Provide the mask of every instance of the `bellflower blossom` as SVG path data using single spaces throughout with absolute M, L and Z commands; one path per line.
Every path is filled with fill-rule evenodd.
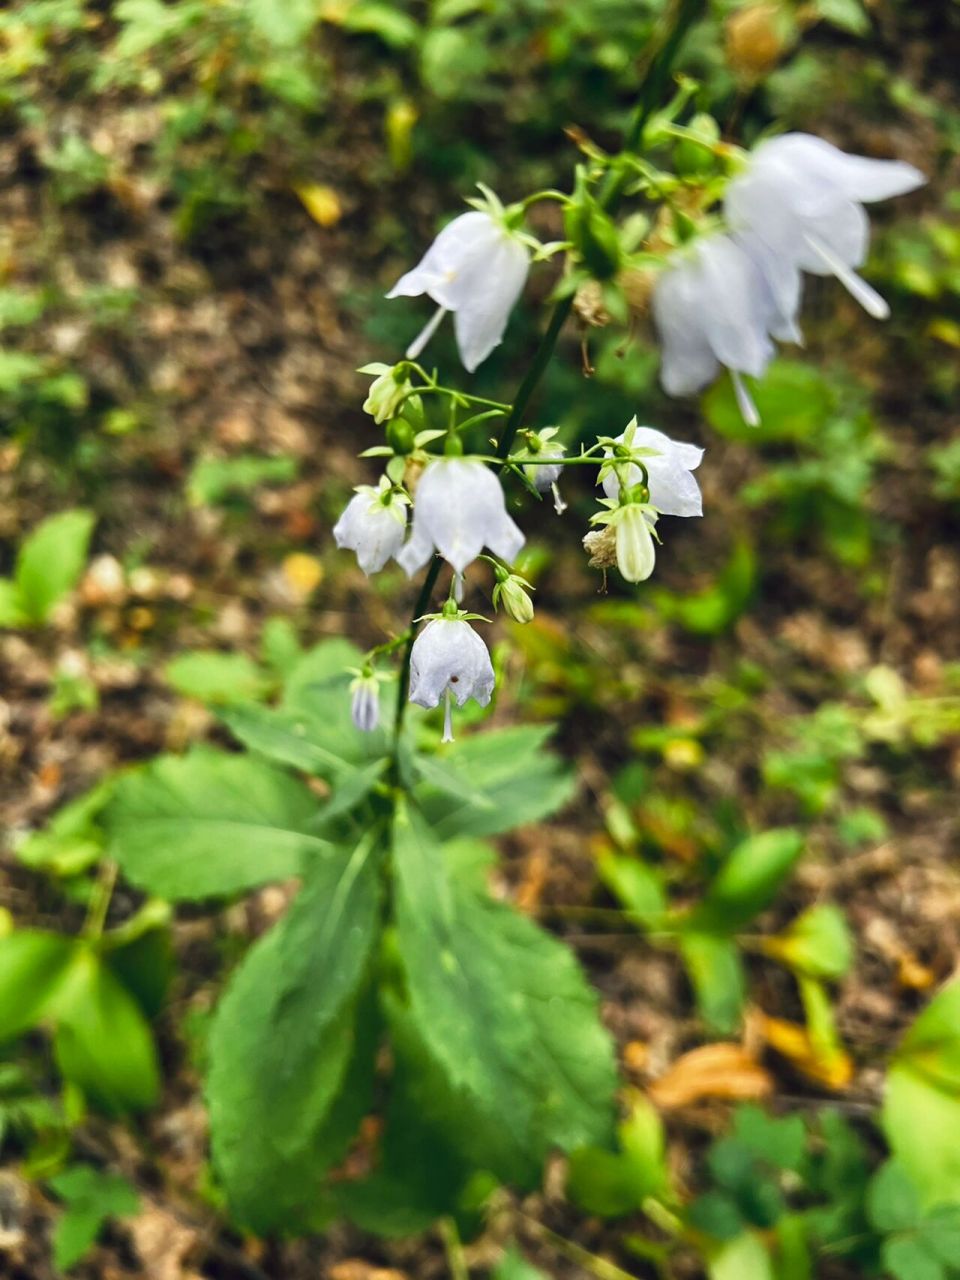
M 506 224 L 502 208 L 490 192 L 487 207 L 462 214 L 444 227 L 417 266 L 403 276 L 386 297 L 429 295 L 439 308 L 406 353 L 409 359 L 416 359 L 436 330 L 446 313 L 453 312 L 455 333 L 461 360 L 468 371 L 473 372 L 502 340 L 508 318 L 523 289 L 529 269 L 530 253 L 523 242 Z
M 662 344 L 661 382 L 665 391 L 674 397 L 701 391 L 714 377 L 722 364 L 730 370 L 742 416 L 751 425 L 758 425 L 759 417 L 741 376 L 761 377 L 775 350 L 770 338 L 771 327 L 785 329 L 792 318 L 779 312 L 770 287 L 757 262 L 729 235 L 714 232 L 679 250 L 657 278 L 652 299 L 653 316 Z
M 548 427 L 535 434 L 529 433 L 531 454 L 539 460 L 535 463 L 525 463 L 524 470 L 526 477 L 540 493 L 552 492 L 555 510 L 558 515 L 563 513 L 568 507 L 559 493 L 559 483 L 563 470 L 563 463 L 549 461 L 553 459 L 562 459 L 566 451 L 566 446 L 552 438 L 558 433 L 557 427 Z
M 339 548 L 352 550 L 356 553 L 359 566 L 367 576 L 382 569 L 388 560 L 399 552 L 404 540 L 407 520 L 406 507 L 408 500 L 405 495 L 395 490 L 388 478 L 383 476 L 378 487 L 359 486 L 333 529 L 333 536 Z
M 460 457 L 443 457 L 429 463 L 417 485 L 410 539 L 397 556 L 398 561 L 410 577 L 426 564 L 435 550 L 460 574 L 487 547 L 502 560 L 512 563 L 524 542 L 524 535 L 507 513 L 503 491 L 497 475 L 482 462 Z
M 700 465 L 704 450 L 694 445 L 673 440 L 662 432 L 647 426 L 638 426 L 635 417 L 616 441 L 644 451 L 643 464 L 647 471 L 647 481 L 651 504 L 661 514 L 680 516 L 702 516 L 702 498 L 698 484 L 692 473 Z M 620 492 L 620 480 L 614 466 L 606 464 L 601 468 L 599 480 L 607 498 L 617 499 Z M 635 463 L 629 462 L 622 466 L 628 488 L 642 482 L 642 472 Z M 613 458 L 612 453 L 608 448 L 606 457 Z
M 727 186 L 724 208 L 728 223 L 760 266 L 776 295 L 790 294 L 799 270 L 821 275 L 835 275 L 857 301 L 874 317 L 882 320 L 890 314 L 886 301 L 853 270 L 865 262 L 869 239 L 869 221 L 862 205 L 913 191 L 927 180 L 921 172 L 909 164 L 846 154 L 825 140 L 803 133 L 791 133 L 764 142 L 751 154 L 747 168 Z
M 452 741 L 452 700 L 460 708 L 471 697 L 483 707 L 489 703 L 495 684 L 495 677 L 489 653 L 482 639 L 462 615 L 446 615 L 429 621 L 415 640 L 411 654 L 409 699 L 424 708 L 435 708 L 443 698 L 445 706 L 443 742 Z

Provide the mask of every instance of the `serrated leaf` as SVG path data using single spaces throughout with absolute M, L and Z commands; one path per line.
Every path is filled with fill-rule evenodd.
M 214 1158 L 236 1219 L 262 1234 L 276 1229 L 305 1230 L 316 1221 L 316 1204 L 326 1170 L 341 1157 L 370 1101 L 368 1095 L 376 1044 L 370 1012 L 357 1010 L 378 929 L 380 831 L 369 831 L 353 849 L 338 849 L 315 861 L 309 878 L 284 920 L 254 946 L 232 979 L 218 1009 L 211 1032 L 208 1091 Z
M 960 1266 L 960 1205 L 956 1204 L 935 1206 L 922 1221 L 920 1231 L 924 1246 L 941 1262 L 951 1267 Z
M 18 608 L 31 623 L 42 624 L 53 608 L 76 584 L 84 568 L 95 518 L 92 512 L 76 509 L 60 513 L 45 520 L 28 535 L 18 554 L 14 578 L 16 587 Z
M 944 1280 L 944 1271 L 939 1261 L 928 1252 L 919 1241 L 912 1237 L 893 1237 L 883 1243 L 881 1254 L 883 1266 L 886 1272 L 897 1280 Z
M 440 845 L 421 815 L 412 809 L 398 813 L 393 830 L 398 944 L 406 973 L 410 1012 L 423 1044 L 463 1109 L 458 1144 L 478 1166 L 506 1179 L 529 1184 L 549 1150 L 610 1143 L 612 1136 L 612 1100 L 616 1077 L 610 1040 L 597 1017 L 597 1002 L 570 952 L 524 917 L 449 880 Z
M 567 804 L 574 791 L 574 780 L 555 755 L 543 748 L 552 731 L 549 727 L 527 727 L 491 731 L 460 739 L 438 757 L 436 762 L 448 776 L 452 772 L 460 777 L 463 794 L 455 797 L 450 784 L 441 789 L 433 778 L 417 789 L 418 802 L 440 842 L 458 835 L 490 836 L 545 817 Z M 473 795 L 486 798 L 482 804 L 472 799 Z
M 173 900 L 223 896 L 300 873 L 304 859 L 326 853 L 331 845 L 314 832 L 320 804 L 306 786 L 277 768 L 254 758 L 198 749 L 183 757 L 163 756 L 119 779 L 103 818 L 110 854 L 133 883 L 158 896 Z

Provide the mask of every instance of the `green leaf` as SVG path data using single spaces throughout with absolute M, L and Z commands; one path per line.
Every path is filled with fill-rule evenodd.
M 598 871 L 602 881 L 633 916 L 644 925 L 653 926 L 665 912 L 667 903 L 661 877 L 656 870 L 638 858 L 607 853 L 603 855 L 598 862 Z
M 0 938 L 0 1042 L 11 1039 L 34 1026 L 46 1016 L 75 954 L 75 945 L 71 940 L 57 934 L 31 930 L 20 930 Z
M 662 590 L 656 592 L 653 602 L 659 613 L 668 620 L 675 621 L 693 634 L 716 635 L 730 628 L 748 607 L 754 594 L 758 575 L 757 558 L 749 543 L 741 541 L 734 548 L 728 561 L 717 576 L 715 583 L 699 593 L 681 596 Z
M 185 696 L 195 698 L 202 702 L 216 704 L 244 703 L 259 700 L 267 695 L 271 683 L 257 664 L 244 654 L 212 651 L 197 651 L 180 655 L 168 663 L 164 671 L 166 678 L 176 691 Z
M 87 1165 L 73 1165 L 50 1179 L 48 1185 L 68 1205 L 55 1225 L 53 1235 L 53 1257 L 56 1268 L 61 1271 L 69 1269 L 82 1259 L 95 1242 L 106 1219 L 113 1216 L 130 1216 L 139 1210 L 139 1197 L 128 1181 L 119 1175 L 100 1172 Z
M 920 1241 L 910 1237 L 892 1237 L 883 1243 L 881 1254 L 884 1270 L 898 1280 L 944 1280 L 944 1271 L 941 1263 L 925 1249 Z
M 854 957 L 854 943 L 844 913 L 834 903 L 823 903 L 810 908 L 799 916 L 783 934 L 763 940 L 763 948 L 765 952 L 785 964 L 797 973 L 809 977 L 836 981 L 844 977 L 850 970 Z
M 25 865 L 66 877 L 77 875 L 88 869 L 104 854 L 104 838 L 98 822 L 100 814 L 112 794 L 114 779 L 108 778 L 87 792 L 71 801 L 56 812 L 45 829 L 30 835 L 16 846 L 16 856 Z
M 86 563 L 89 542 L 95 521 L 94 513 L 76 508 L 45 519 L 26 539 L 18 554 L 15 577 L 19 608 L 29 622 L 40 624 L 46 621 L 52 609 L 76 584 Z
M 573 1153 L 570 1160 L 567 1188 L 572 1199 L 588 1212 L 607 1217 L 619 1216 L 639 1209 L 648 1196 L 661 1194 L 670 1183 L 665 1158 L 665 1138 L 662 1124 L 656 1109 L 640 1094 L 634 1097 L 630 1116 L 618 1126 L 619 1151 L 615 1153 L 596 1147 L 584 1148 Z
M 708 1280 L 777 1280 L 769 1253 L 759 1237 L 752 1232 L 748 1232 L 727 1243 L 713 1254 L 708 1261 Z
M 923 1011 L 906 1034 L 889 1069 L 882 1112 L 882 1126 L 891 1149 L 916 1186 L 925 1209 L 941 1202 L 960 1202 L 960 981 L 954 981 L 943 988 Z
M 379 747 L 383 751 L 384 741 L 382 733 L 366 735 L 371 741 L 364 741 L 357 730 L 346 731 L 328 718 L 299 710 L 249 705 L 224 708 L 220 717 L 237 739 L 251 750 L 275 762 L 287 765 L 315 776 L 331 779 L 365 759 L 372 748 Z
M 888 1160 L 875 1174 L 868 1187 L 866 1207 L 869 1220 L 880 1232 L 887 1233 L 911 1230 L 919 1224 L 922 1214 L 917 1190 L 905 1169 L 894 1160 Z
M 340 21 L 346 30 L 375 35 L 391 48 L 401 49 L 413 46 L 421 36 L 420 28 L 413 18 L 392 5 L 372 0 L 356 0 L 344 13 Z
M 925 1248 L 945 1265 L 955 1268 L 960 1266 L 960 1204 L 942 1204 L 934 1207 L 924 1219 L 921 1225 L 921 1235 Z
M 119 779 L 104 815 L 111 855 L 134 884 L 166 899 L 197 899 L 240 892 L 260 884 L 298 874 L 305 858 L 327 853 L 330 844 L 313 833 L 320 804 L 305 785 L 260 760 L 197 748 L 184 757 L 163 756 Z
M 0 578 L 0 627 L 17 628 L 28 624 L 29 620 L 23 609 L 19 591 L 15 583 L 7 578 Z
M 706 1024 L 718 1034 L 730 1034 L 739 1026 L 745 998 L 746 983 L 739 951 L 735 942 L 727 938 L 713 934 L 684 931 L 679 938 L 681 954 L 693 987 L 699 1011 Z
M 461 1110 L 459 1146 L 478 1166 L 506 1179 L 529 1184 L 549 1151 L 609 1143 L 612 1137 L 612 1100 L 617 1081 L 610 1039 L 597 1018 L 597 1002 L 569 950 L 511 909 L 472 893 L 448 877 L 441 847 L 420 814 L 413 809 L 397 814 L 394 836 L 398 945 L 406 973 L 410 1013 L 419 1035 Z
M 357 1011 L 379 926 L 381 832 L 373 829 L 352 849 L 337 849 L 315 861 L 307 882 L 285 918 L 252 948 L 233 977 L 217 1011 L 211 1033 L 208 1093 L 214 1159 L 236 1219 L 260 1234 L 278 1229 L 305 1230 L 314 1222 L 324 1172 L 342 1157 L 369 1103 L 377 1031 L 369 1010 Z
M 488 836 L 543 819 L 569 802 L 576 783 L 557 757 L 544 747 L 553 730 L 548 726 L 527 726 L 487 732 L 462 738 L 438 755 L 434 764 L 442 767 L 445 778 L 454 773 L 460 781 L 455 786 L 452 781 L 441 786 L 436 769 L 416 791 L 418 802 L 440 841 L 459 835 Z
M 815 0 L 815 10 L 821 18 L 832 25 L 853 35 L 866 35 L 870 30 L 870 20 L 860 0 Z
M 738 1107 L 735 1117 L 733 1131 L 736 1140 L 758 1158 L 777 1169 L 798 1172 L 805 1156 L 806 1132 L 802 1118 L 798 1114 L 780 1118 L 769 1116 L 756 1105 L 747 1104 Z
M 695 930 L 723 934 L 732 934 L 744 928 L 768 906 L 804 851 L 804 839 L 798 831 L 788 828 L 769 830 L 748 838 L 735 848 L 708 888 L 702 900 L 692 915 L 690 924 Z
M 777 359 L 770 364 L 762 380 L 750 384 L 751 393 L 759 411 L 761 424 L 757 429 L 745 424 L 729 377 L 719 378 L 702 398 L 702 406 L 709 423 L 724 437 L 745 442 L 760 448 L 768 441 L 805 440 L 817 435 L 836 409 L 836 394 L 829 382 L 815 365 L 787 359 Z
M 221 504 L 233 495 L 245 495 L 267 484 L 289 484 L 296 478 L 298 467 L 294 457 L 269 457 L 247 454 L 242 454 L 226 458 L 202 458 L 196 462 L 187 481 L 187 500 L 194 506 L 208 506 Z M 282 10 L 283 6 L 270 5 L 271 13 Z
M 160 1086 L 159 1070 L 152 1033 L 136 1002 L 97 954 L 85 946 L 76 949 L 70 970 L 56 996 L 55 1009 L 57 1024 L 54 1046 L 58 1064 L 64 1076 L 105 1112 L 114 1115 L 145 1108 L 155 1102 Z
M 511 1246 L 494 1268 L 491 1275 L 491 1280 L 549 1280 L 546 1275 L 527 1261 L 517 1250 L 515 1246 Z
M 687 1219 L 693 1227 L 718 1241 L 732 1241 L 740 1238 L 746 1224 L 735 1199 L 725 1191 L 712 1190 L 701 1195 L 691 1204 L 687 1213 Z

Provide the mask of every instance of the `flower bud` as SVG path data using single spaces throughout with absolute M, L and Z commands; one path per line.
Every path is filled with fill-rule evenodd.
M 403 417 L 391 419 L 386 429 L 386 439 L 388 444 L 397 455 L 406 456 L 413 452 L 415 445 L 415 432 L 410 423 Z
M 504 612 L 517 623 L 526 624 L 533 620 L 534 614 L 533 604 L 527 592 L 529 585 L 520 575 L 508 574 L 499 569 L 497 576 L 498 580 L 494 587 L 492 595 L 494 606 L 503 608 Z
M 377 374 L 369 389 L 367 397 L 363 405 L 363 410 L 373 416 L 376 423 L 380 424 L 394 417 L 410 389 L 410 384 L 405 363 L 391 367 L 377 362 L 364 367 L 361 372 Z
M 361 732 L 372 732 L 378 728 L 380 716 L 379 693 L 379 682 L 375 674 L 368 669 L 351 683 L 350 690 L 352 695 L 351 714 L 354 726 Z
M 684 177 L 695 178 L 705 178 L 715 169 L 715 157 L 707 146 L 690 138 L 684 138 L 677 143 L 674 153 L 677 172 Z M 690 121 L 689 128 L 707 141 L 718 142 L 720 138 L 720 130 L 716 120 L 707 113 L 699 113 Z
M 790 17 L 779 4 L 762 0 L 761 3 L 752 4 L 735 12 L 728 17 L 725 26 L 725 52 L 728 65 L 735 74 L 747 80 L 759 79 L 773 70 L 786 52 L 790 42 Z
M 625 580 L 632 583 L 644 581 L 652 574 L 655 563 L 655 549 L 649 508 L 639 503 L 630 503 L 618 510 L 615 524 L 616 538 L 616 555 L 617 567 Z

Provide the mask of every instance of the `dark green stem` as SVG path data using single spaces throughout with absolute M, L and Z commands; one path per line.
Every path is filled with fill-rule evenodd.
M 706 0 L 676 0 L 657 40 L 652 41 L 652 50 L 636 108 L 625 139 L 624 150 L 633 151 L 640 145 L 645 127 L 663 97 L 677 52 L 689 29 L 704 11 Z M 516 435 L 522 425 L 528 404 L 551 358 L 560 333 L 573 305 L 574 297 L 567 297 L 557 303 L 530 366 L 516 394 L 511 411 L 498 444 L 497 455 L 505 460 L 511 451 Z M 599 197 L 600 206 L 609 214 L 615 211 L 630 176 L 625 167 L 610 170 Z

